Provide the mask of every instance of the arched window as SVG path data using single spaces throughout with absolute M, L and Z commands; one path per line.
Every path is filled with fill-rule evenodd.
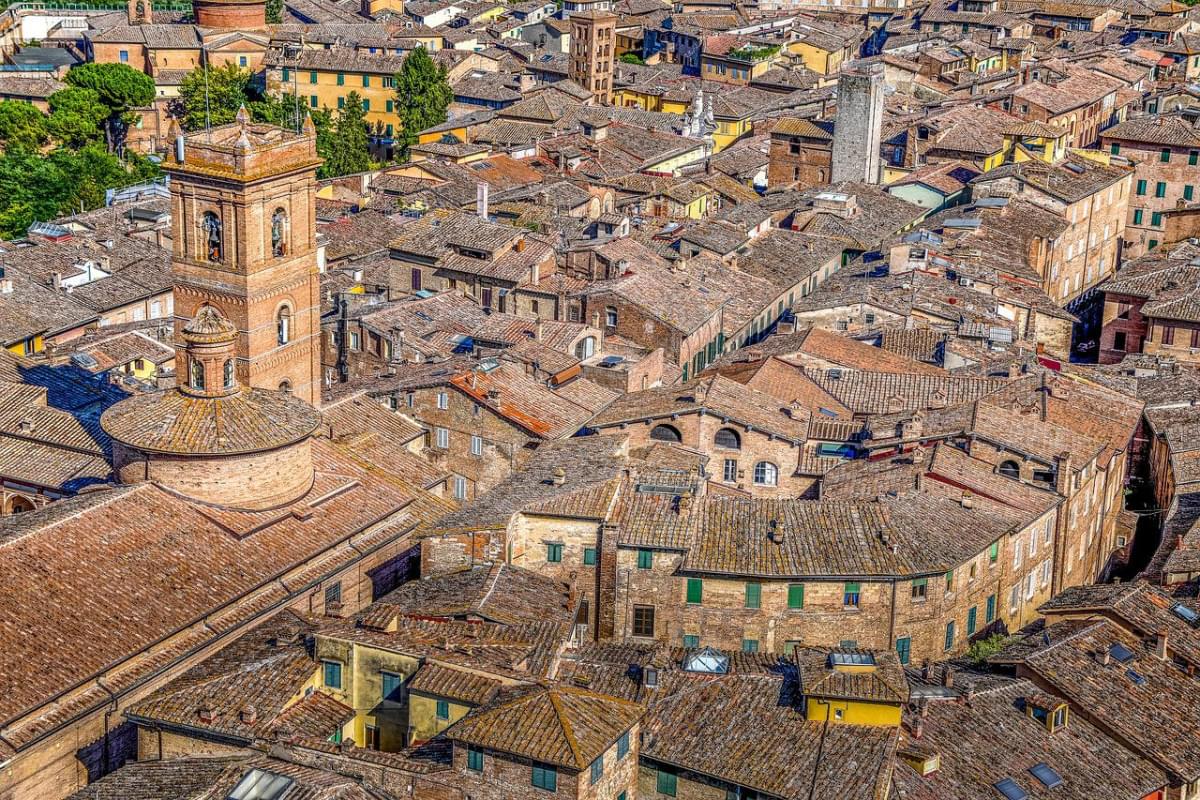
M 1012 478 L 1017 479 L 1020 477 L 1020 470 L 1019 465 L 1014 461 L 1008 460 L 1003 462 L 999 465 L 998 472 L 1002 475 Z
M 714 442 L 717 447 L 736 450 L 740 449 L 740 437 L 738 433 L 730 428 L 721 428 L 716 433 L 714 437 Z
M 200 361 L 193 359 L 190 364 L 190 387 L 197 390 L 205 390 L 205 381 L 204 366 Z
M 778 467 L 771 462 L 761 461 L 755 464 L 754 471 L 754 482 L 756 485 L 769 486 L 774 486 L 778 485 Z
M 660 441 L 674 443 L 680 443 L 682 439 L 680 432 L 672 426 L 661 424 L 654 427 L 650 433 L 650 439 Z
M 18 495 L 11 497 L 7 511 L 8 514 L 16 514 L 28 512 L 34 510 L 34 505 L 28 498 Z
M 290 394 L 292 390 L 292 386 L 290 380 L 286 380 L 281 381 L 278 387 L 278 390 L 283 393 Z
M 610 306 L 605 309 L 605 319 L 607 327 L 617 327 L 618 315 L 615 307 Z
M 582 361 L 593 356 L 595 351 L 595 345 L 596 341 L 594 337 L 589 336 L 577 343 L 575 350 L 575 354 L 578 359 Z
M 232 388 L 235 384 L 235 378 L 234 359 L 228 359 L 224 362 L 223 369 L 223 384 L 225 388 Z
M 205 236 L 205 258 L 211 262 L 221 262 L 223 258 L 223 247 L 222 224 L 218 216 L 213 211 L 205 211 L 202 220 L 202 226 Z
M 291 325 L 291 309 L 286 305 L 281 307 L 277 314 L 277 342 L 281 345 L 286 344 L 290 341 Z
M 275 257 L 281 257 L 286 255 L 287 249 L 286 241 L 287 213 L 283 208 L 277 208 L 272 215 L 271 236 L 272 252 Z

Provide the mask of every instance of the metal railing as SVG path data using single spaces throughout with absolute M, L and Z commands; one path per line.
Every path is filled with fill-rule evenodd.
M 16 13 L 72 11 L 83 12 L 106 12 L 116 10 L 124 10 L 127 6 L 126 0 L 86 0 L 82 2 L 64 2 L 60 0 L 49 0 L 49 2 L 37 2 L 25 1 L 10 4 L 5 10 Z M 193 8 L 190 0 L 157 0 L 154 4 L 155 9 L 175 11 L 189 11 Z

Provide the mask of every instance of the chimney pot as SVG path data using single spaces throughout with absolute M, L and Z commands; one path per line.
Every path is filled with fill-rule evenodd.
M 240 717 L 242 722 L 247 725 L 252 725 L 256 723 L 257 719 L 257 713 L 255 707 L 252 705 L 245 705 L 240 712 Z
M 561 486 L 565 484 L 566 474 L 565 470 L 562 466 L 554 468 L 552 479 L 553 486 Z

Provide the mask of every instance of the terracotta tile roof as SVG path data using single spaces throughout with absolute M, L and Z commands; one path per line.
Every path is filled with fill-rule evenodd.
M 621 396 L 589 424 L 594 428 L 610 428 L 625 423 L 702 412 L 731 420 L 797 443 L 806 440 L 808 416 L 807 409 L 783 404 L 780 400 L 719 375 L 697 379 L 684 385 L 643 390 Z
M 4 740 L 22 746 L 39 733 L 49 731 L 76 712 L 107 702 L 105 692 L 94 685 L 93 677 L 103 673 L 114 692 L 135 684 L 157 665 L 169 663 L 208 641 L 214 634 L 288 597 L 278 584 L 263 586 L 263 576 L 283 574 L 320 553 L 326 554 L 297 585 L 343 568 L 362 556 L 344 542 L 349 534 L 387 523 L 357 538 L 357 547 L 370 549 L 447 510 L 452 504 L 423 492 L 404 472 L 367 467 L 364 454 L 346 452 L 323 438 L 312 442 L 318 480 L 334 480 L 348 489 L 328 497 L 321 489 L 253 524 L 250 536 L 214 517 L 212 509 L 193 505 L 150 484 L 126 486 L 62 500 L 43 509 L 0 519 L 0 575 L 16 594 L 36 582 L 43 599 L 38 604 L 12 603 L 5 607 L 0 626 L 0 680 L 12 688 L 0 702 L 0 717 L 17 720 L 3 729 Z M 68 693 L 53 712 L 38 716 L 28 714 L 62 692 Z M 168 638 L 151 661 L 137 658 L 151 643 Z M 206 616 L 211 627 L 191 633 L 192 622 Z M 87 614 L 80 613 L 76 597 L 90 597 Z
M 578 688 L 566 686 L 522 687 L 500 696 L 491 704 L 470 714 L 447 730 L 445 736 L 453 740 L 577 770 L 586 769 L 596 757 L 612 746 L 621 735 L 637 724 L 645 710 L 641 705 Z
M 150 761 L 131 761 L 124 767 L 70 795 L 66 800 L 110 800 L 115 797 L 124 800 L 162 800 L 168 798 L 195 796 L 208 790 L 230 769 L 242 770 L 249 759 L 246 755 L 220 757 L 187 757 Z
M 543 622 L 549 619 L 564 623 L 572 621 L 569 594 L 559 582 L 524 569 L 501 562 L 459 572 L 405 583 L 377 601 L 404 613 L 431 617 L 476 618 L 506 624 Z
M 908 712 L 894 771 L 896 789 L 912 800 L 950 800 L 999 797 L 994 786 L 1005 778 L 1012 778 L 1029 797 L 1038 800 L 1085 800 L 1097 796 L 1141 798 L 1169 781 L 1168 775 L 1131 751 L 1080 714 L 1072 714 L 1066 727 L 1050 733 L 1044 724 L 1026 716 L 1025 701 L 1044 692 L 1032 681 L 1005 677 L 973 691 L 968 702 L 929 702 L 924 713 Z M 910 751 L 914 756 L 937 755 L 937 770 L 924 777 L 916 772 L 905 757 Z M 1062 784 L 1050 789 L 1029 771 L 1038 764 L 1049 765 L 1062 779 Z M 922 727 L 919 739 L 912 732 L 918 723 Z M 1049 702 L 1066 702 L 1056 697 Z
M 218 398 L 196 397 L 175 389 L 131 397 L 104 412 L 101 423 L 109 436 L 144 452 L 191 454 L 239 454 L 271 449 L 293 443 L 311 435 L 320 423 L 320 414 L 305 402 L 285 393 L 249 388 L 245 388 L 235 394 Z
M 408 691 L 461 701 L 477 706 L 482 705 L 490 701 L 503 686 L 501 682 L 475 673 L 427 661 L 405 685 Z
M 885 373 L 858 371 L 838 373 L 832 370 L 807 369 L 806 373 L 823 389 L 838 399 L 856 414 L 883 414 L 916 409 L 945 407 L 972 400 L 993 392 L 1004 384 L 1000 379 L 921 374 Z
M 795 659 L 799 675 L 799 689 L 807 697 L 832 698 L 843 700 L 860 700 L 901 705 L 907 702 L 909 697 L 909 687 L 897 655 L 891 651 L 833 650 L 802 648 L 795 651 Z M 834 666 L 834 658 L 839 656 L 868 657 L 873 665 L 869 670 L 842 670 Z
M 1076 708 L 1092 720 L 1123 739 L 1127 746 L 1179 780 L 1190 782 L 1200 778 L 1200 692 L 1194 679 L 1170 661 L 1158 660 L 1144 639 L 1125 631 L 1109 620 L 1102 619 L 1090 622 L 1070 621 L 1048 626 L 1043 633 L 1035 633 L 993 657 L 1000 663 L 1017 661 Z M 1112 656 L 1105 665 L 1101 656 L 1119 644 L 1133 655 L 1126 663 Z
M 849 800 L 880 800 L 887 796 L 897 729 L 811 722 L 796 708 L 795 678 L 777 675 L 731 675 L 682 688 L 656 703 L 643 722 L 642 758 L 707 775 L 784 800 L 799 800 L 813 796 L 845 798 Z
M 1010 178 L 1059 200 L 1071 203 L 1100 191 L 1124 178 L 1133 172 L 1133 167 L 1116 164 L 1106 165 L 1083 156 L 1069 153 L 1064 159 L 1053 165 L 1037 160 L 999 166 L 976 178 L 972 183 L 979 185 L 995 180 Z

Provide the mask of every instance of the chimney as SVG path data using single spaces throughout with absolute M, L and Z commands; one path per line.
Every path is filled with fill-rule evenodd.
M 919 717 L 914 720 L 912 728 L 912 734 L 914 739 L 921 739 L 923 732 L 923 726 L 924 722 L 922 718 Z
M 676 507 L 676 511 L 679 516 L 685 516 L 690 509 L 691 501 L 690 495 L 686 494 L 682 494 L 677 498 Z
M 254 725 L 257 721 L 257 715 L 255 707 L 252 705 L 246 705 L 241 709 L 240 716 L 241 722 L 246 725 Z
M 1064 451 L 1055 457 L 1055 491 L 1062 496 L 1068 496 L 1070 489 L 1071 467 L 1071 456 L 1069 452 Z
M 536 323 L 534 329 L 534 339 L 537 341 L 542 341 L 543 335 L 543 322 L 539 319 Z
M 203 724 L 210 724 L 215 720 L 215 715 L 211 703 L 207 700 L 202 700 L 197 710 L 197 714 L 199 721 Z
M 477 183 L 476 213 L 480 219 L 487 220 L 489 215 L 489 184 L 481 181 Z
M 552 484 L 555 486 L 562 486 L 565 484 L 566 474 L 565 469 L 561 466 L 555 468 L 552 475 Z
M 952 688 L 954 683 L 954 669 L 948 666 L 944 670 L 942 685 L 948 688 Z
M 960 502 L 962 507 L 966 509 L 973 509 L 973 496 L 968 492 L 964 492 L 961 498 Z
M 1097 659 L 1101 666 L 1109 666 L 1111 662 L 1111 652 L 1106 648 L 1097 653 Z
M 11 294 L 13 291 L 13 283 L 11 279 L 8 278 L 0 279 L 0 293 L 5 294 Z
M 526 244 L 524 236 L 523 236 L 517 240 L 513 248 L 518 252 L 522 252 L 525 250 Z
M 781 544 L 785 538 L 784 531 L 780 528 L 778 519 L 772 518 L 769 523 L 769 527 L 768 536 L 771 541 L 776 544 Z
M 51 274 L 51 285 L 56 291 L 62 289 L 62 274 L 58 271 L 53 271 Z
M 1166 661 L 1168 657 L 1167 651 L 1168 637 L 1168 633 L 1166 629 L 1162 629 L 1153 636 L 1152 641 L 1155 657 L 1162 661 Z

